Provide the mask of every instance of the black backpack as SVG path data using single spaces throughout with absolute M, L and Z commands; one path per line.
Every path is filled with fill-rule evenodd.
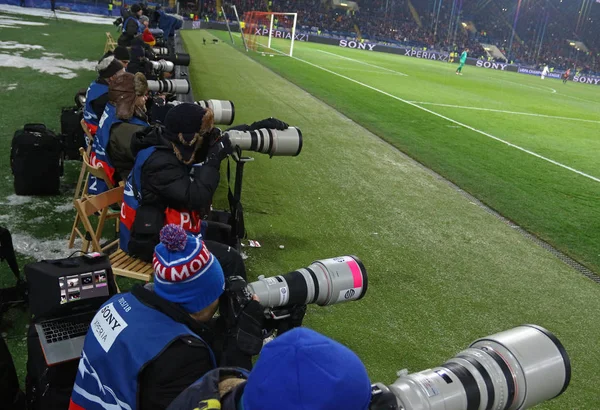
M 81 109 L 77 107 L 66 107 L 62 109 L 60 120 L 61 126 L 61 137 L 64 148 L 64 153 L 65 159 L 72 160 L 80 160 L 81 158 L 79 151 L 81 147 L 85 148 L 86 144 L 85 138 L 85 134 L 81 126 L 81 121 L 83 117 L 83 113 Z
M 63 157 L 61 140 L 43 124 L 26 124 L 23 129 L 16 131 L 13 137 L 10 158 L 12 172 L 14 176 L 14 187 L 16 195 L 59 195 L 60 181 L 63 171 Z

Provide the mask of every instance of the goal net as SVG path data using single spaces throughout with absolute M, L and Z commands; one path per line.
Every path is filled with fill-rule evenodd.
M 244 13 L 243 30 L 242 30 L 247 50 L 251 50 L 272 55 L 293 55 L 294 39 L 296 32 L 297 13 L 266 12 L 251 11 Z

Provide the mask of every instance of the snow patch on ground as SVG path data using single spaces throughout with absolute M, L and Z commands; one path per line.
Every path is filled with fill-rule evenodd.
M 97 15 L 83 13 L 67 12 L 56 10 L 56 14 L 59 20 L 68 20 L 90 24 L 111 25 L 116 17 L 109 17 Z M 53 14 L 47 9 L 26 8 L 5 4 L 0 4 L 0 12 L 6 12 L 4 13 L 23 15 L 43 17 L 53 17 Z M 44 23 L 38 23 L 44 25 Z
M 18 85 L 17 83 L 11 83 L 13 84 L 9 84 L 6 86 L 6 90 L 8 91 L 11 91 L 16 89 Z
M 11 28 L 17 26 L 44 26 L 49 25 L 46 23 L 39 22 L 25 21 L 14 18 L 10 18 L 0 17 L 0 24 Z
M 44 47 L 40 45 L 24 44 L 19 43 L 15 41 L 0 41 L 0 49 L 11 50 L 22 50 L 26 51 L 35 50 L 44 50 Z
M 2 24 L 0 24 L 0 28 L 16 28 L 18 29 L 22 27 L 8 25 Z
M 46 239 L 38 239 L 28 234 L 18 233 L 12 233 L 13 245 L 16 252 L 33 258 L 36 260 L 65 258 L 72 254 L 76 250 L 81 248 L 81 241 L 77 239 L 73 249 L 68 249 L 68 235 L 62 238 Z
M 25 204 L 30 203 L 32 202 L 34 198 L 30 196 L 21 196 L 14 194 L 8 196 L 2 204 L 5 205 L 12 206 L 16 206 Z
M 40 72 L 55 75 L 65 79 L 71 79 L 78 76 L 73 70 L 83 69 L 93 71 L 96 65 L 96 62 L 86 60 L 76 61 L 51 57 L 42 57 L 38 59 L 22 57 L 23 56 L 0 53 L 0 67 L 31 68 Z
M 63 55 L 61 53 L 57 53 L 43 52 L 43 56 L 52 57 L 59 57 Z
M 48 36 L 51 34 L 46 33 L 42 33 L 43 36 Z
M 74 206 L 72 201 L 69 202 L 62 205 L 59 205 L 54 208 L 54 212 L 61 213 L 70 211 L 74 209 Z

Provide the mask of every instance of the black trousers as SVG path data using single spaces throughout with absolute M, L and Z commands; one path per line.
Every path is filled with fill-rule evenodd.
M 25 397 L 20 388 L 14 364 L 9 350 L 3 338 L 0 336 L 0 401 L 3 409 L 16 410 L 25 410 Z
M 232 276 L 240 276 L 246 280 L 246 269 L 242 257 L 238 251 L 228 245 L 211 240 L 204 240 L 207 248 L 217 259 L 222 267 L 225 277 Z

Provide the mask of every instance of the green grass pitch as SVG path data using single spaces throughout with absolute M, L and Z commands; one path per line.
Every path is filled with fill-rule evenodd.
M 571 356 L 573 371 L 571 385 L 564 395 L 539 407 L 546 409 L 596 409 L 600 400 L 597 371 L 600 310 L 600 288 L 480 208 L 390 146 L 381 137 L 453 181 L 521 225 L 598 271 L 598 182 L 410 105 L 408 101 L 592 176 L 600 175 L 594 152 L 598 152 L 597 123 L 555 118 L 564 117 L 599 121 L 597 90 L 593 87 L 466 67 L 462 77 L 455 76 L 453 65 L 296 42 L 294 54 L 301 59 L 372 87 L 367 87 L 298 60 L 245 53 L 224 43 L 202 46 L 202 37 L 211 38 L 213 32 L 183 32 L 187 50 L 192 55 L 191 78 L 196 99 L 232 99 L 236 105 L 236 124 L 275 116 L 301 128 L 305 137 L 302 153 L 296 158 L 255 155 L 255 161 L 246 165 L 243 198 L 249 238 L 261 241 L 262 248 L 246 250 L 250 277 L 279 274 L 308 264 L 313 260 L 345 254 L 360 256 L 369 272 L 369 292 L 361 302 L 309 309 L 305 324 L 349 346 L 363 359 L 373 380 L 391 382 L 399 368 L 417 371 L 439 365 L 477 338 L 524 323 L 540 324 L 558 335 Z M 0 68 L 0 82 L 21 84 L 15 91 L 3 91 L 0 112 L 0 223 L 37 245 L 65 242 L 75 213 L 68 208 L 79 163 L 68 164 L 62 197 L 32 198 L 20 203 L 13 195 L 8 158 L 11 134 L 26 122 L 45 122 L 56 130 L 61 106 L 70 106 L 76 89 L 87 86 L 94 72 L 80 70 L 76 78 L 67 80 L 25 69 Z M 39 19 L 51 26 L 0 31 L 5 41 L 45 45 L 46 51 L 62 53 L 66 58 L 95 60 L 102 52 L 106 27 Z M 23 378 L 25 366 L 24 336 L 26 319 L 19 311 L 10 311 L 3 330 Z M 5 264 L 0 265 L 0 285 L 13 281 Z M 548 115 L 543 117 L 478 110 L 474 108 Z M 19 257 L 22 263 L 35 259 L 35 252 Z M 407 102 L 386 96 L 373 87 Z M 60 36 L 61 42 L 50 41 L 53 35 Z M 227 33 L 213 33 L 225 40 Z M 223 191 L 218 202 L 225 203 Z

